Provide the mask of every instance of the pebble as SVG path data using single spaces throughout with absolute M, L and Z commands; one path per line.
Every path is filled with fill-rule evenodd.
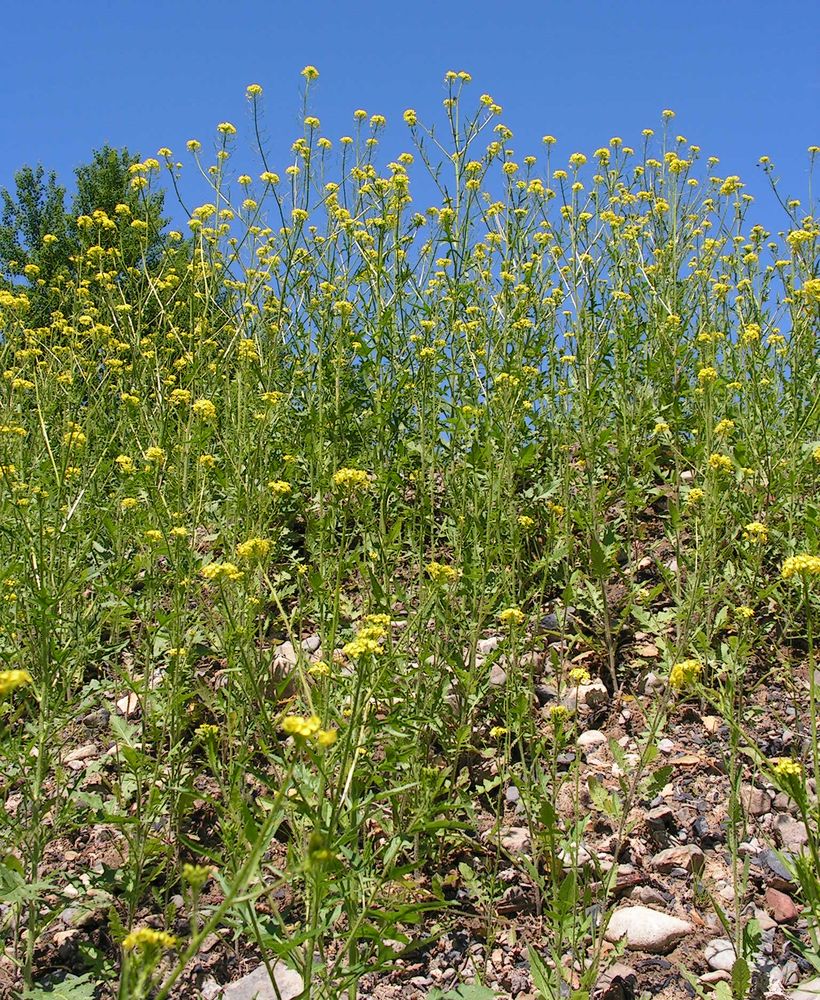
M 492 636 L 487 638 L 481 639 L 476 643 L 476 651 L 478 655 L 486 656 L 495 651 L 498 647 L 501 640 L 499 636 Z
M 275 963 L 272 967 L 274 983 L 272 983 L 265 966 L 261 965 L 247 975 L 226 987 L 223 996 L 223 1000 L 292 1000 L 304 992 L 304 984 L 300 975 L 280 963 Z
M 512 855 L 520 855 L 525 854 L 530 850 L 531 844 L 531 840 L 529 830 L 525 827 L 510 827 L 504 832 L 502 832 L 501 843 L 505 850 Z
M 658 954 L 665 954 L 671 951 L 680 940 L 694 931 L 693 924 L 660 911 L 639 905 L 626 907 L 619 906 L 612 915 L 606 931 L 606 940 L 614 943 L 625 937 L 627 948 Z
M 301 645 L 303 650 L 308 654 L 315 653 L 321 647 L 321 637 L 317 634 L 313 634 L 302 640 Z
M 685 845 L 681 846 L 674 846 L 661 851 L 652 858 L 652 866 L 659 872 L 668 873 L 677 868 L 683 869 L 687 873 L 698 873 L 703 870 L 705 863 L 705 856 L 702 850 L 695 845 Z
M 578 746 L 584 749 L 595 747 L 607 743 L 607 738 L 605 734 L 598 730 L 592 729 L 582 733 L 578 736 L 577 741 Z
M 576 710 L 580 705 L 592 709 L 599 708 L 607 704 L 609 700 L 609 692 L 601 680 L 596 678 L 589 683 L 573 686 L 563 699 L 564 707 L 571 711 Z
M 710 968 L 714 970 L 722 970 L 727 972 L 731 972 L 736 956 L 733 944 L 729 939 L 721 938 L 717 938 L 709 942 L 704 949 L 704 955 Z
M 820 977 L 816 977 L 802 984 L 796 989 L 791 991 L 788 995 L 789 1000 L 818 1000 L 820 997 Z
M 779 815 L 774 819 L 773 830 L 776 841 L 783 849 L 798 853 L 808 844 L 808 836 L 805 824 L 784 815 Z
M 746 810 L 754 817 L 759 817 L 771 811 L 772 803 L 772 798 L 767 792 L 754 786 L 742 783 L 740 793 L 740 800 Z
M 774 920 L 779 924 L 790 923 L 796 920 L 799 915 L 799 911 L 790 897 L 777 889 L 770 886 L 766 889 L 765 896 L 766 904 L 769 909 Z

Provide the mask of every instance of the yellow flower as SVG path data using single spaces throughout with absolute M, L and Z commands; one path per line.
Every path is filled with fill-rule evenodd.
M 803 769 L 801 764 L 797 761 L 787 758 L 777 758 L 773 765 L 773 770 L 776 775 L 781 778 L 795 778 L 802 779 L 803 775 Z
M 203 723 L 198 726 L 195 731 L 195 735 L 204 740 L 215 738 L 219 732 L 219 728 L 216 724 Z
M 748 620 L 752 618 L 754 614 L 754 609 L 748 606 L 743 605 L 735 607 L 734 612 L 737 617 L 742 620 Z
M 716 435 L 721 436 L 729 433 L 734 429 L 735 425 L 734 421 L 729 419 L 724 419 L 715 424 L 714 432 Z
M 255 341 L 249 338 L 245 338 L 240 340 L 238 345 L 237 352 L 239 359 L 245 361 L 254 361 L 258 360 L 258 350 Z
M 257 537 L 253 537 L 237 545 L 237 554 L 240 558 L 250 560 L 261 560 L 265 558 L 269 555 L 272 545 L 268 539 Z
M 122 946 L 124 951 L 152 951 L 156 950 L 163 951 L 175 949 L 178 940 L 172 935 L 166 932 L 144 927 L 130 932 L 123 941 Z
M 584 668 L 577 667 L 570 670 L 568 676 L 569 681 L 576 686 L 589 683 L 590 679 L 589 671 Z
M 136 466 L 133 459 L 129 456 L 121 454 L 115 459 L 115 463 L 121 473 L 126 474 L 131 474 L 136 472 Z
M 246 89 L 246 95 L 250 98 L 260 96 L 263 92 L 263 88 L 258 84 L 250 84 Z
M 193 404 L 192 409 L 194 414 L 200 418 L 206 420 L 211 420 L 215 418 L 217 412 L 215 406 L 211 400 L 204 398 L 199 398 Z
M 217 131 L 224 135 L 232 135 L 236 134 L 236 127 L 231 123 L 226 121 L 218 124 L 217 127 Z
M 133 497 L 126 497 L 120 500 L 120 511 L 125 512 L 134 509 L 139 506 L 139 501 Z
M 157 529 L 149 529 L 144 532 L 145 539 L 152 544 L 159 544 L 163 539 L 163 535 L 161 531 Z
M 768 529 L 761 521 L 752 521 L 745 525 L 743 533 L 743 539 L 749 541 L 756 542 L 762 544 L 768 541 Z
M 369 475 L 366 471 L 350 468 L 343 468 L 335 472 L 332 478 L 333 484 L 343 492 L 352 493 L 363 491 L 369 489 L 370 485 L 370 479 Z
M 159 465 L 164 463 L 167 457 L 166 452 L 161 448 L 157 446 L 150 446 L 142 453 L 146 461 Z
M 712 366 L 702 367 L 698 372 L 698 380 L 703 384 L 711 384 L 718 378 L 718 371 Z
M 490 728 L 489 735 L 491 739 L 496 739 L 507 734 L 508 731 L 506 727 L 502 726 L 494 726 Z
M 172 406 L 188 405 L 190 403 L 192 396 L 190 390 L 180 388 L 176 388 L 169 394 L 169 401 Z
M 202 568 L 200 572 L 204 579 L 210 582 L 218 582 L 224 580 L 232 582 L 238 581 L 242 577 L 242 573 L 235 564 L 228 562 L 213 562 Z
M 686 687 L 691 686 L 700 676 L 702 672 L 702 665 L 699 660 L 693 659 L 689 659 L 675 663 L 670 671 L 669 680 L 671 687 L 675 690 L 681 690 Z
M 426 571 L 433 582 L 439 584 L 450 583 L 458 579 L 460 575 L 460 571 L 452 567 L 437 561 L 432 561 L 426 565 Z
M 27 686 L 32 683 L 32 679 L 31 674 L 26 670 L 20 669 L 0 670 L 0 697 L 4 696 L 9 693 L 21 687 Z
M 63 445 L 69 448 L 81 449 L 87 442 L 87 438 L 83 431 L 75 427 L 73 427 L 63 435 Z
M 289 495 L 292 491 L 292 486 L 289 482 L 282 480 L 272 480 L 268 482 L 268 487 L 275 496 L 284 496 Z
M 535 520 L 531 517 L 527 515 L 519 515 L 517 518 L 517 523 L 522 529 L 526 531 L 532 528 L 535 524 Z
M 198 460 L 199 465 L 206 469 L 213 469 L 216 464 L 216 459 L 214 455 L 205 453 L 201 455 Z
M 733 467 L 732 459 L 728 456 L 720 453 L 714 453 L 709 456 L 708 463 L 711 470 L 718 472 L 730 472 Z
M 301 74 L 306 80 L 311 81 L 318 79 L 319 73 L 315 66 L 311 65 L 306 65 L 301 72 Z
M 684 501 L 687 506 L 694 505 L 701 502 L 705 497 L 705 491 L 702 489 L 697 487 L 690 490 L 687 494 Z
M 527 619 L 523 612 L 518 607 L 510 607 L 500 612 L 497 617 L 502 624 L 510 626 L 517 626 L 522 624 Z
M 412 127 L 417 124 L 417 116 L 415 110 L 411 109 L 407 109 L 403 115 L 403 119 L 408 126 Z
M 784 561 L 781 570 L 781 575 L 783 579 L 789 579 L 796 575 L 820 575 L 820 556 L 803 553 L 789 557 Z

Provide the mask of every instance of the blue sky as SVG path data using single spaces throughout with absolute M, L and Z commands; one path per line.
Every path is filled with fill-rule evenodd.
M 426 118 L 440 114 L 444 71 L 466 69 L 472 74 L 475 99 L 486 90 L 504 107 L 503 121 L 515 132 L 515 154 L 540 153 L 540 137 L 547 132 L 559 138 L 555 161 L 577 149 L 589 153 L 615 134 L 638 146 L 642 127 L 659 127 L 663 107 L 677 111 L 674 129 L 721 159 L 720 173 L 740 173 L 758 199 L 754 217 L 775 230 L 784 223 L 756 164 L 764 152 L 774 160 L 784 195 L 799 197 L 807 207 L 808 145 L 820 143 L 820 75 L 815 45 L 820 32 L 820 4 L 806 0 L 671 3 L 666 0 L 521 0 L 517 3 L 416 0 L 400 3 L 317 0 L 236 0 L 232 6 L 205 0 L 80 0 L 76 3 L 36 0 L 7 5 L 3 15 L 4 58 L 0 66 L 0 186 L 8 185 L 20 164 L 42 162 L 70 186 L 73 168 L 89 159 L 91 150 L 107 142 L 149 156 L 166 144 L 185 162 L 184 140 L 196 136 L 206 143 L 218 121 L 231 120 L 241 129 L 249 123 L 245 86 L 254 81 L 265 87 L 266 129 L 272 164 L 286 165 L 290 142 L 301 133 L 301 68 L 310 62 L 321 71 L 310 105 L 331 140 L 350 131 L 355 107 L 388 116 L 383 150 L 391 156 L 409 146 L 400 113 L 410 105 Z

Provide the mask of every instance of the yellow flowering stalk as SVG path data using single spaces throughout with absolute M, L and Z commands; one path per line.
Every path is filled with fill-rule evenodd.
M 691 686 L 699 679 L 702 674 L 702 665 L 700 661 L 696 659 L 689 659 L 677 662 L 672 666 L 669 676 L 669 683 L 673 690 L 680 691 Z
M 0 697 L 3 697 L 20 688 L 30 685 L 32 682 L 31 674 L 26 670 L 22 669 L 0 670 Z
M 820 556 L 803 553 L 788 558 L 783 562 L 781 570 L 781 575 L 783 579 L 788 580 L 795 576 L 801 576 L 820 575 Z

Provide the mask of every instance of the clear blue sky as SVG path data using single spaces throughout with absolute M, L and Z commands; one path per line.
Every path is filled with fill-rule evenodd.
M 590 152 L 616 133 L 637 146 L 643 127 L 659 127 L 662 108 L 676 109 L 675 130 L 721 158 L 720 172 L 741 174 L 759 201 L 755 215 L 773 229 L 782 224 L 755 164 L 763 152 L 774 159 L 784 193 L 807 202 L 807 146 L 820 143 L 819 3 L 814 0 L 686 0 L 520 0 L 516 3 L 452 0 L 406 0 L 396 3 L 367 0 L 236 0 L 232 5 L 205 0 L 76 0 L 33 0 L 5 5 L 0 73 L 0 186 L 7 185 L 20 164 L 42 162 L 70 186 L 73 169 L 105 142 L 149 156 L 166 144 L 185 162 L 184 140 L 195 136 L 207 142 L 219 120 L 248 125 L 245 85 L 258 81 L 265 89 L 267 135 L 276 166 L 286 165 L 290 142 L 300 133 L 301 68 L 310 62 L 321 70 L 310 107 L 331 139 L 350 131 L 355 107 L 388 116 L 384 152 L 393 156 L 408 145 L 400 112 L 412 105 L 424 118 L 440 111 L 446 69 L 471 71 L 475 97 L 487 90 L 504 108 L 503 121 L 515 132 L 515 154 L 540 153 L 540 135 L 552 132 L 560 141 L 555 153 Z

